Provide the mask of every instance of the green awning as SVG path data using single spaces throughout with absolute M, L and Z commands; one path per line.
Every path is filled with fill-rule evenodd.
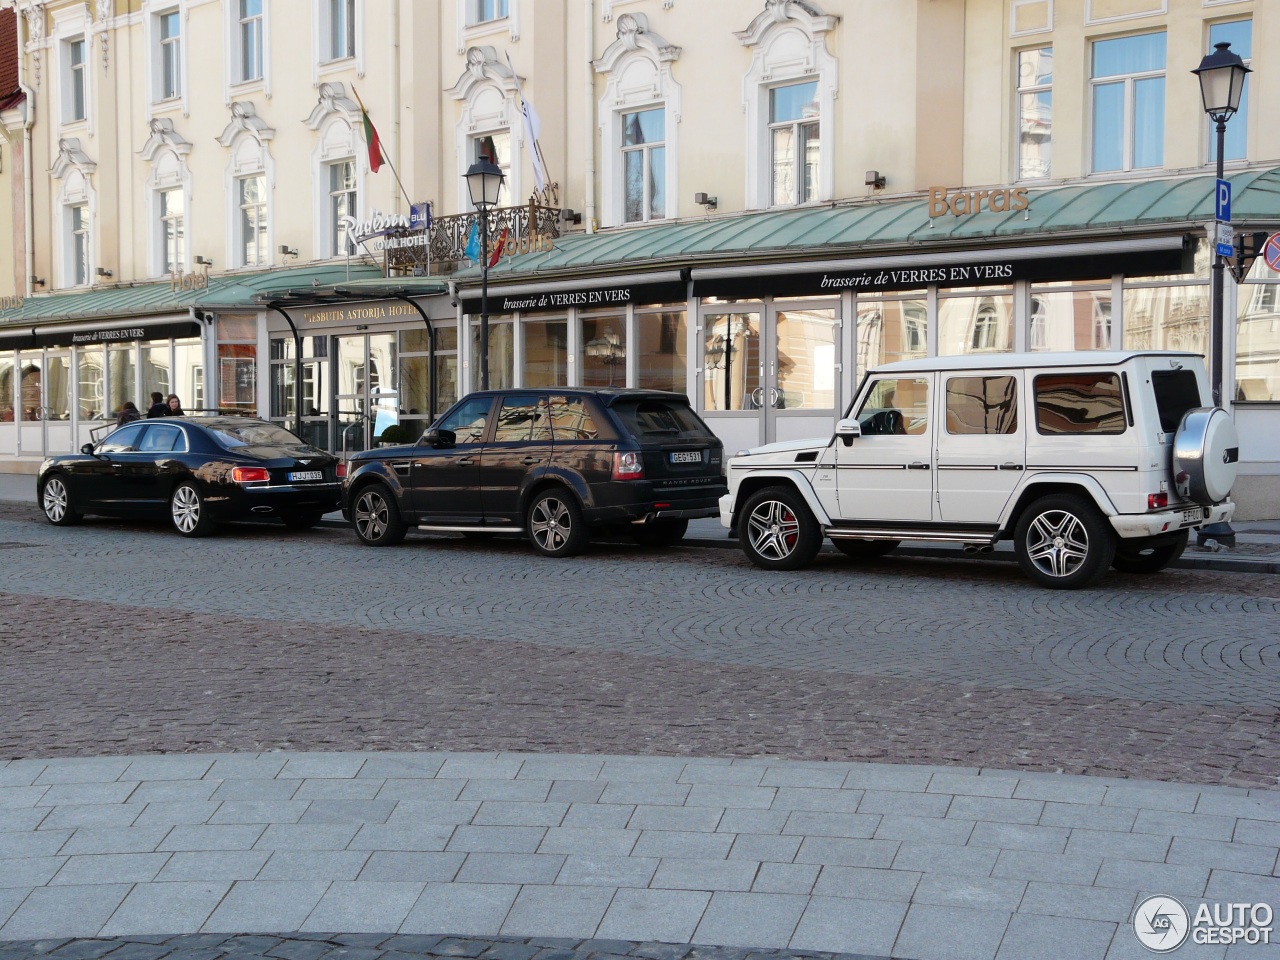
M 824 206 L 606 229 L 593 234 L 574 234 L 557 239 L 553 250 L 505 258 L 489 271 L 490 283 L 551 279 L 670 268 L 872 255 L 1036 241 L 1051 242 L 1162 234 L 1199 229 L 1214 220 L 1215 176 L 1198 175 L 1193 177 L 1089 183 L 1029 190 L 1027 210 L 930 217 L 926 197 L 892 200 L 857 200 Z M 1233 174 L 1232 215 L 1237 229 L 1280 223 L 1280 167 Z M 454 275 L 472 296 L 481 276 L 479 267 L 470 267 Z

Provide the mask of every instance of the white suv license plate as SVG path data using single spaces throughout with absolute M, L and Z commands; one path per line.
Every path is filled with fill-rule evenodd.
M 1190 508 L 1182 510 L 1182 525 L 1189 525 L 1201 523 L 1204 519 L 1204 511 L 1200 508 Z
M 702 461 L 702 453 L 699 451 L 677 451 L 670 453 L 670 462 L 674 464 L 689 463 L 696 463 L 700 464 Z
M 323 471 L 295 471 L 288 474 L 288 479 L 290 482 L 311 481 L 318 481 L 323 479 Z

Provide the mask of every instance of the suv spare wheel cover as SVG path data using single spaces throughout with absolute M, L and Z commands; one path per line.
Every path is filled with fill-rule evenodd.
M 1175 487 L 1180 496 L 1202 504 L 1218 503 L 1227 497 L 1236 479 L 1238 468 L 1238 436 L 1232 417 L 1222 408 L 1207 407 L 1190 410 L 1185 415 L 1174 438 L 1173 462 Z

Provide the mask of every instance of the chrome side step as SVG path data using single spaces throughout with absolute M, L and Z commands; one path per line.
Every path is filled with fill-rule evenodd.
M 831 539 L 893 540 L 917 540 L 947 542 L 993 547 L 997 540 L 997 532 L 932 530 L 916 528 L 879 528 L 828 527 L 822 532 Z
M 520 534 L 525 532 L 522 527 L 514 526 L 507 527 L 491 526 L 478 527 L 474 526 L 417 525 L 416 530 L 428 532 L 469 533 Z

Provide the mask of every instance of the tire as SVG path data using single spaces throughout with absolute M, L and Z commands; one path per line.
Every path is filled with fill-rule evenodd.
M 748 499 L 739 516 L 739 539 L 744 551 L 753 564 L 766 570 L 795 570 L 809 565 L 820 550 L 823 539 L 821 528 L 802 497 L 793 487 L 776 486 L 760 490 Z
M 324 513 L 320 511 L 307 511 L 309 512 L 283 514 L 281 518 L 285 527 L 292 530 L 305 530 L 313 528 L 323 519 Z
M 1015 530 L 1015 550 L 1018 562 L 1028 577 L 1040 585 L 1053 589 L 1078 589 L 1096 582 L 1110 566 L 1115 555 L 1117 539 L 1106 520 L 1092 504 L 1074 494 L 1044 496 L 1030 505 L 1020 517 Z
M 181 535 L 187 537 L 202 537 L 211 534 L 216 526 L 209 516 L 205 500 L 193 484 L 185 482 L 178 485 L 173 492 L 170 503 L 171 519 L 175 530 Z
M 1164 569 L 1182 556 L 1189 539 L 1189 530 L 1184 530 L 1170 537 L 1157 537 L 1128 540 L 1121 540 L 1117 547 L 1115 556 L 1112 563 L 1113 568 L 1121 572 L 1137 574 L 1152 574 Z
M 51 524 L 59 526 L 70 526 L 78 523 L 83 519 L 83 515 L 73 509 L 68 489 L 63 476 L 54 473 L 46 481 L 41 491 L 40 504 L 45 517 Z
M 558 558 L 576 555 L 584 549 L 589 538 L 589 532 L 575 497 L 562 488 L 550 488 L 535 494 L 526 515 L 526 529 L 534 549 L 545 556 Z
M 848 557 L 855 560 L 873 560 L 884 556 L 896 549 L 901 543 L 897 540 L 870 540 L 839 538 L 832 538 L 832 542 L 836 549 Z
M 379 482 L 359 489 L 352 512 L 352 526 L 361 542 L 367 545 L 376 547 L 393 546 L 403 541 L 407 528 L 395 502 L 394 497 L 386 486 Z
M 649 547 L 670 547 L 680 543 L 684 538 L 688 529 L 688 520 L 662 520 L 631 528 L 631 535 L 639 545 Z

